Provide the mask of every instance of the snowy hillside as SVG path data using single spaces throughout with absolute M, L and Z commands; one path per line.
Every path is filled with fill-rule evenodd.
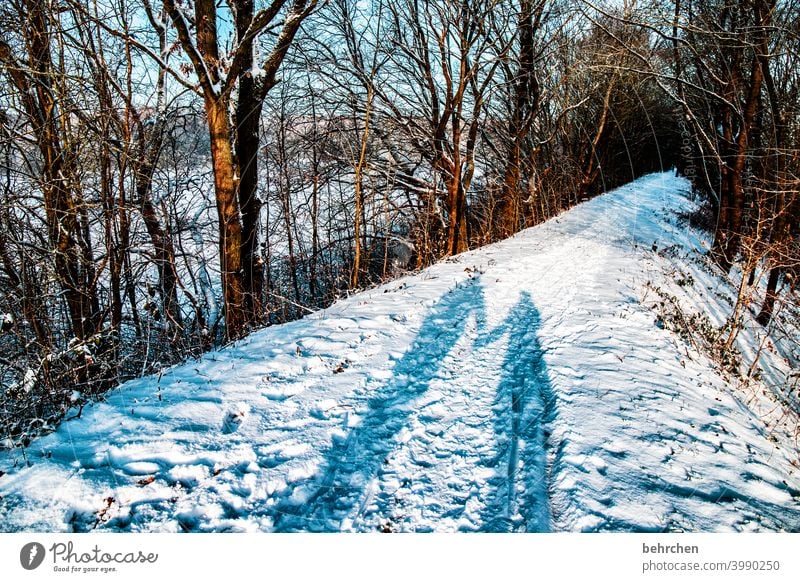
M 694 273 L 693 301 L 714 314 L 733 290 L 679 252 L 701 246 L 701 235 L 676 217 L 692 208 L 686 182 L 669 174 L 652 175 L 586 203 L 539 227 L 341 302 L 299 321 L 264 330 L 233 346 L 162 374 L 128 383 L 27 449 L 0 452 L 0 529 L 63 531 L 543 531 L 800 530 L 800 487 L 796 416 L 785 411 L 768 389 L 741 389 L 723 378 L 711 361 L 656 321 L 652 288 L 675 288 L 675 272 Z M 777 349 L 764 356 L 774 377 L 788 373 L 788 364 Z

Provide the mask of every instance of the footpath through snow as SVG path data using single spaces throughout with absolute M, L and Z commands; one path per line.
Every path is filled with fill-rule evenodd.
M 674 333 L 660 328 L 648 302 L 648 284 L 669 286 L 677 254 L 658 250 L 698 248 L 701 236 L 675 217 L 692 208 L 686 181 L 667 173 L 649 176 L 579 206 L 544 225 L 338 303 L 300 321 L 263 330 L 230 347 L 162 374 L 130 382 L 26 449 L 29 468 L 18 450 L 0 452 L 0 529 L 63 531 L 535 531 L 800 530 L 800 476 L 797 469 L 796 423 L 771 423 L 761 410 L 780 408 L 768 391 L 749 395 L 725 382 L 705 357 L 688 349 Z M 724 299 L 730 287 L 706 274 L 706 286 Z M 774 370 L 787 369 L 786 360 L 770 355 Z

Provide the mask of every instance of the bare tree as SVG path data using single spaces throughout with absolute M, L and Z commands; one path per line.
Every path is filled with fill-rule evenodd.
M 316 0 L 294 0 L 287 11 L 278 37 L 268 55 L 258 62 L 254 61 L 254 46 L 259 36 L 281 16 L 286 0 L 277 0 L 255 13 L 252 0 L 242 0 L 231 3 L 237 34 L 233 47 L 227 52 L 225 40 L 218 33 L 219 9 L 214 0 L 194 0 L 194 14 L 187 13 L 187 7 L 172 0 L 164 0 L 164 7 L 177 32 L 180 43 L 190 60 L 203 97 L 209 131 L 219 225 L 219 242 L 222 282 L 225 303 L 226 337 L 233 339 L 241 336 L 254 318 L 261 278 L 259 274 L 257 228 L 259 208 L 256 195 L 257 181 L 256 151 L 251 150 L 257 144 L 258 114 L 265 95 L 276 84 L 278 70 L 301 23 L 316 6 Z M 231 118 L 233 91 L 238 86 L 240 99 L 235 118 Z

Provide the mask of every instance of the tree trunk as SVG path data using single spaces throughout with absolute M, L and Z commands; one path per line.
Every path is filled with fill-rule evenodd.
M 231 142 L 232 130 L 228 116 L 226 99 L 214 100 L 207 96 L 205 103 L 209 129 L 219 231 L 219 248 L 221 279 L 223 292 L 225 315 L 225 334 L 227 340 L 234 340 L 243 336 L 246 331 L 247 320 L 245 307 L 242 265 L 242 226 L 239 208 L 234 170 L 234 162 Z
M 535 73 L 534 34 L 539 25 L 545 2 L 540 2 L 534 7 L 534 0 L 521 0 L 520 5 L 520 12 L 517 25 L 519 37 L 519 60 L 514 80 L 514 97 L 509 136 L 511 148 L 504 175 L 499 231 L 500 237 L 505 238 L 515 233 L 519 229 L 520 209 L 520 201 L 522 194 L 522 183 L 523 145 L 531 129 L 531 122 L 538 107 L 540 95 L 538 82 Z
M 137 177 L 136 189 L 139 205 L 144 223 L 154 249 L 155 256 L 154 260 L 159 277 L 159 291 L 167 324 L 172 330 L 171 335 L 180 333 L 183 329 L 183 321 L 177 294 L 179 283 L 177 272 L 175 266 L 175 253 L 171 238 L 164 229 L 150 197 L 151 183 L 149 179 Z
M 41 187 L 43 194 L 48 227 L 48 237 L 53 251 L 56 276 L 63 291 L 69 314 L 72 334 L 79 340 L 85 340 L 95 332 L 95 314 L 92 307 L 95 297 L 93 278 L 87 277 L 88 265 L 82 264 L 86 257 L 86 246 L 81 244 L 83 235 L 78 218 L 78 211 L 72 187 L 76 184 L 72 156 L 63 150 L 58 125 L 58 117 L 62 114 L 55 89 L 52 84 L 53 70 L 50 36 L 44 6 L 36 0 L 25 0 L 28 18 L 23 31 L 29 47 L 29 63 L 21 67 L 16 61 L 9 45 L 0 41 L 0 61 L 7 65 L 13 83 L 22 95 L 23 105 L 34 131 L 43 162 Z M 29 77 L 26 71 L 31 71 L 33 76 Z
M 362 229 L 366 228 L 364 221 L 365 213 L 363 191 L 363 175 L 366 165 L 367 148 L 369 139 L 371 109 L 373 94 L 373 88 L 370 83 L 367 93 L 365 111 L 364 130 L 361 136 L 361 140 L 358 159 L 355 166 L 355 204 L 354 237 L 355 246 L 353 271 L 351 279 L 351 288 L 357 288 L 360 283 L 360 276 L 362 269 L 362 256 L 365 246 L 361 234 Z
M 448 182 L 448 210 L 449 218 L 447 232 L 447 255 L 453 255 L 458 254 L 464 246 L 463 244 L 461 228 L 462 218 L 461 206 L 462 204 L 461 165 L 458 156 L 454 156 L 456 159 L 453 165 L 453 173 Z
M 773 314 L 778 295 L 777 288 L 781 272 L 780 267 L 774 267 L 770 270 L 764 302 L 758 315 L 757 320 L 762 326 L 766 326 L 771 319 Z
M 242 218 L 242 245 L 241 254 L 244 295 L 244 309 L 248 320 L 252 322 L 259 321 L 263 315 L 263 284 L 264 272 L 259 250 L 259 230 L 261 203 L 258 197 L 258 159 L 261 111 L 264 98 L 250 70 L 243 70 L 239 75 L 239 87 L 235 115 L 235 152 L 239 173 L 239 202 Z M 239 0 L 235 14 L 238 39 L 243 38 L 252 22 L 254 10 L 253 0 Z M 252 42 L 244 42 L 240 49 L 246 62 L 253 62 L 253 49 Z
M 730 130 L 726 129 L 726 143 L 731 143 L 732 155 L 728 158 L 727 169 L 729 182 L 727 195 L 728 209 L 721 208 L 720 221 L 724 229 L 724 241 L 718 242 L 715 236 L 715 248 L 722 248 L 722 268 L 729 271 L 740 249 L 744 225 L 745 195 L 743 178 L 748 157 L 748 148 L 756 117 L 764 75 L 758 51 L 754 49 L 751 64 L 748 90 L 737 134 L 734 141 Z M 757 32 L 763 39 L 764 27 L 768 24 L 769 13 L 763 15 L 756 6 L 755 13 L 755 23 Z M 730 85 L 733 90 L 737 82 L 743 80 L 739 68 L 740 59 L 736 58 L 731 73 Z M 732 112 L 728 111 L 726 127 L 730 128 Z M 728 101 L 736 102 L 737 97 L 735 93 Z M 721 204 L 725 205 L 725 201 L 721 196 Z
M 517 232 L 519 221 L 519 204 L 521 193 L 521 149 L 520 145 L 521 131 L 513 131 L 512 139 L 514 140 L 504 174 L 501 208 L 499 214 L 499 232 L 497 233 L 500 238 L 506 238 Z M 516 121 L 512 119 L 512 127 Z

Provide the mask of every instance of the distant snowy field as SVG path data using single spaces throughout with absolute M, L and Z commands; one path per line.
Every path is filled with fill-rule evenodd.
M 709 360 L 657 323 L 648 284 L 674 289 L 674 272 L 692 273 L 697 283 L 683 294 L 686 301 L 721 317 L 732 285 L 680 257 L 701 246 L 701 235 L 676 218 L 692 208 L 687 182 L 668 173 L 649 176 L 583 204 L 542 226 L 337 303 L 300 321 L 265 329 L 234 345 L 156 376 L 128 382 L 54 433 L 34 441 L 25 451 L 29 467 L 19 449 L 0 452 L 0 529 L 6 531 L 665 531 L 800 530 L 800 479 L 797 418 L 760 385 L 746 391 L 722 377 Z M 768 385 L 789 373 L 792 348 L 765 353 Z M 748 331 L 739 342 L 754 341 Z

